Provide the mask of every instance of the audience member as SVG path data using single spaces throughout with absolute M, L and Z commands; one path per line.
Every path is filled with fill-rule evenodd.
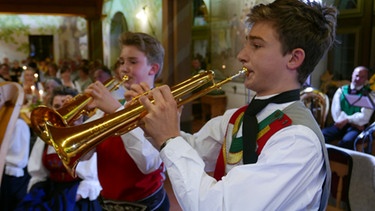
M 74 81 L 78 80 L 79 76 L 78 77 L 79 72 L 78 67 L 81 66 L 77 64 L 79 63 L 77 62 L 72 59 L 68 59 L 66 60 L 60 61 L 58 75 L 61 75 L 61 69 L 64 67 L 66 67 L 70 69 L 71 80 Z
M 77 89 L 77 86 L 72 79 L 71 72 L 72 74 L 72 70 L 70 66 L 71 65 L 65 64 L 60 69 L 60 78 L 63 86 L 70 87 L 76 89 Z
M 44 73 L 42 74 L 49 75 L 48 70 L 49 72 L 49 64 L 51 64 L 50 61 L 50 59 L 48 58 L 40 60 L 37 62 L 37 66 L 40 71 Z M 57 76 L 50 75 L 50 76 L 55 77 Z
M 58 87 L 62 86 L 62 82 L 58 78 L 50 77 L 52 78 L 47 78 L 45 82 L 44 83 L 44 90 L 42 96 L 42 105 L 53 106 L 49 104 L 52 102 L 51 99 L 53 94 L 53 90 L 57 87 Z
M 78 72 L 77 70 L 79 69 L 77 69 L 79 62 L 80 64 L 81 58 L 79 57 L 75 58 L 77 59 L 73 59 L 69 60 L 68 64 L 67 64 L 71 69 L 71 78 L 74 82 L 77 78 L 78 80 Z
M 28 170 L 31 177 L 28 187 L 28 193 L 17 208 L 17 210 L 52 210 L 56 211 L 75 210 L 102 210 L 97 199 L 101 191 L 101 187 L 97 175 L 96 153 L 94 153 L 90 159 L 80 162 L 76 168 L 77 178 L 73 178 L 67 171 L 63 165 L 55 150 L 52 146 L 45 143 L 39 138 L 38 138 L 32 149 L 28 165 Z M 54 89 L 51 103 L 53 108 L 57 110 L 77 94 L 77 90 L 67 87 L 60 86 Z
M 106 67 L 107 66 L 102 65 L 101 67 L 96 68 L 96 70 L 94 72 L 94 81 L 98 81 L 104 84 L 106 81 L 112 78 L 112 75 L 111 70 Z
M 59 72 L 58 69 L 59 69 L 57 64 L 55 63 L 49 63 L 47 66 L 47 71 L 43 74 L 45 74 L 45 79 L 43 80 L 47 80 L 49 78 L 58 78 L 61 76 L 57 73 Z
M 299 90 L 310 73 L 335 40 L 335 31 L 337 10 L 333 7 L 320 5 L 317 1 L 276 0 L 272 3 L 257 5 L 251 9 L 247 21 L 250 27 L 247 33 L 246 42 L 237 57 L 246 69 L 245 87 L 256 92 L 256 96 L 249 105 L 241 108 L 228 110 L 223 116 L 214 118 L 205 124 L 200 131 L 192 135 L 180 131 L 179 112 L 176 101 L 167 85 L 152 89 L 149 94 L 153 96 L 153 103 L 145 95 L 139 99 L 148 112 L 139 123 L 156 149 L 160 150 L 160 155 L 166 167 L 176 196 L 183 210 L 241 210 L 245 209 L 256 210 L 325 210 L 328 201 L 331 173 L 323 136 L 319 127 L 311 113 L 299 99 Z M 214 170 L 216 164 L 214 178 L 205 172 Z
M 44 82 L 45 80 L 44 72 L 42 72 L 42 71 L 38 69 L 38 66 L 36 62 L 32 61 L 28 64 L 28 68 L 29 68 L 33 69 L 36 74 L 35 77 L 36 75 L 35 79 L 39 82 Z
M 76 87 L 79 93 L 83 91 L 93 82 L 89 74 L 89 70 L 88 66 L 84 65 L 80 65 L 82 66 L 78 67 L 79 78 L 75 81 L 76 85 Z
M 335 140 L 339 140 L 338 145 L 345 148 L 350 149 L 354 149 L 354 141 L 360 132 L 364 130 L 365 126 L 369 123 L 370 118 L 373 112 L 373 109 L 352 105 L 346 100 L 345 95 L 349 94 L 353 95 L 364 96 L 368 95 L 371 91 L 370 87 L 366 84 L 368 80 L 369 75 L 369 71 L 367 67 L 361 66 L 357 66 L 354 70 L 352 74 L 351 83 L 338 88 L 335 93 L 332 100 L 331 107 L 331 114 L 334 122 L 332 126 L 327 127 L 322 130 L 326 142 L 330 143 Z
M 8 57 L 4 57 L 3 60 L 3 64 L 8 64 L 6 65 L 10 66 L 10 61 Z
M 101 143 L 95 148 L 98 156 L 98 169 L 99 179 L 103 189 L 101 193 L 103 200 L 103 208 L 116 204 L 116 206 L 122 206 L 124 210 L 137 210 L 143 207 L 147 210 L 169 210 L 169 200 L 163 185 L 165 179 L 164 170 L 158 151 L 146 140 L 143 131 L 139 128 L 137 128 L 121 136 L 114 136 Z M 154 86 L 154 81 L 161 73 L 163 64 L 164 50 L 160 42 L 148 34 L 140 33 L 126 32 L 121 37 L 121 54 L 119 58 L 121 75 L 126 75 L 130 78 L 123 85 L 128 89 L 133 85 L 142 82 L 143 87 L 148 88 Z M 113 113 L 122 107 L 118 100 L 111 96 L 108 90 L 99 82 L 94 82 L 85 92 L 93 97 L 92 105 L 100 109 L 107 114 Z M 130 96 L 135 96 L 136 92 L 129 92 L 135 94 Z M 138 91 L 143 92 L 143 88 Z
M 10 74 L 10 68 L 8 64 L 2 63 L 4 64 L 0 64 L 0 82 L 9 81 L 11 81 L 12 80 Z
M 192 61 L 192 70 L 193 68 L 192 73 L 193 75 L 197 74 L 201 71 L 206 70 L 206 66 L 204 60 L 204 58 L 199 54 L 195 56 Z
M 12 80 L 12 81 L 17 82 L 19 82 L 23 71 L 22 67 L 20 65 L 18 60 L 14 60 L 13 63 L 13 64 L 11 68 L 10 73 Z
M 99 59 L 97 59 L 93 61 L 90 61 L 88 66 L 89 70 L 89 76 L 92 81 L 95 81 L 95 75 L 94 75 L 96 70 L 100 68 L 102 68 L 103 64 L 101 60 Z
M 25 104 L 32 104 L 36 103 L 36 101 L 40 99 L 39 92 L 39 90 L 44 90 L 42 83 L 38 82 L 34 75 L 35 73 L 34 69 L 32 68 L 27 67 L 27 69 L 23 71 L 21 82 L 24 90 L 25 98 Z

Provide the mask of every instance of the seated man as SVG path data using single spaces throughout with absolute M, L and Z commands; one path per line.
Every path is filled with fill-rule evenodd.
M 331 112 L 334 123 L 330 126 L 323 129 L 322 131 L 325 138 L 326 144 L 336 140 L 340 139 L 338 146 L 346 148 L 353 149 L 353 142 L 360 132 L 364 130 L 365 126 L 368 124 L 373 111 L 372 109 L 350 105 L 346 99 L 344 95 L 349 94 L 359 95 L 360 96 L 366 95 L 372 90 L 366 84 L 369 74 L 369 69 L 363 66 L 359 66 L 354 69 L 352 75 L 352 79 L 350 85 L 345 85 L 341 87 L 336 91 L 332 100 Z

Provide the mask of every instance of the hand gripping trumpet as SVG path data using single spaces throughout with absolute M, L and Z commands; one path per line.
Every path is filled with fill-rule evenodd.
M 39 106 L 32 110 L 30 118 L 31 123 L 31 127 L 36 134 L 45 142 L 48 144 L 51 144 L 48 134 L 46 134 L 45 126 L 45 122 L 48 121 L 56 127 L 64 127 L 71 126 L 77 119 L 83 115 L 88 115 L 92 110 L 86 109 L 86 105 L 92 101 L 92 97 L 84 93 L 80 93 L 72 99 L 63 107 L 59 109 L 55 110 L 43 105 Z M 128 76 L 125 75 L 120 82 L 114 83 L 116 80 L 113 78 L 109 79 L 103 83 L 106 88 L 111 87 L 109 90 L 111 92 L 119 88 L 122 83 L 128 80 Z
M 124 134 L 139 126 L 139 121 L 147 112 L 143 106 L 136 100 L 124 109 L 115 113 L 104 116 L 104 117 L 78 126 L 62 127 L 57 126 L 51 120 L 45 119 L 45 134 L 49 139 L 49 143 L 53 146 L 69 173 L 74 177 L 76 176 L 75 170 L 78 163 L 82 156 L 86 154 L 103 141 L 112 136 Z M 172 93 L 177 102 L 178 107 L 200 97 L 215 89 L 219 88 L 224 84 L 241 75 L 242 75 L 248 71 L 244 68 L 236 74 L 221 81 L 216 83 L 214 81 L 214 75 L 212 71 L 206 71 L 198 74 L 172 87 Z M 183 98 L 194 90 L 212 81 L 212 85 L 198 92 Z

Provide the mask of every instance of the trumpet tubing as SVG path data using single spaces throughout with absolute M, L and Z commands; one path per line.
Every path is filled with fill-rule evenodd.
M 137 100 L 132 102 L 129 106 L 118 112 L 104 116 L 104 117 L 78 126 L 64 127 L 55 126 L 53 122 L 47 120 L 46 123 L 45 131 L 50 140 L 49 142 L 55 149 L 67 170 L 73 176 L 75 176 L 75 170 L 78 163 L 82 156 L 86 154 L 90 151 L 97 145 L 111 136 L 124 134 L 139 126 L 138 122 L 147 112 L 143 106 Z M 177 101 L 179 106 L 189 102 L 213 90 L 230 81 L 234 78 L 246 72 L 246 70 L 244 69 L 235 75 L 215 84 L 213 80 L 214 79 L 214 75 L 212 71 L 207 71 L 199 74 L 171 88 L 173 96 Z M 185 96 L 194 90 L 208 83 L 213 81 L 213 85 L 193 95 L 183 98 Z M 149 100 L 153 102 L 153 98 Z
M 58 127 L 66 127 L 73 124 L 77 119 L 83 115 L 91 113 L 91 111 L 86 109 L 87 104 L 91 102 L 92 98 L 90 95 L 84 93 L 80 93 L 72 99 L 63 107 L 57 110 L 52 109 L 46 106 L 42 105 L 32 110 L 30 119 L 31 127 L 38 136 L 46 143 L 51 144 L 49 135 L 46 131 L 45 122 L 49 121 L 53 126 Z M 106 88 L 107 88 L 113 85 L 109 91 L 113 91 L 119 88 L 122 83 L 128 80 L 128 76 L 125 75 L 119 83 L 113 84 L 116 80 L 115 78 L 111 78 L 103 83 Z

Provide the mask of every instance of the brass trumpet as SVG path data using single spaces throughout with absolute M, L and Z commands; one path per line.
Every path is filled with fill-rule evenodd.
M 86 154 L 103 141 L 111 136 L 124 134 L 139 126 L 138 123 L 141 118 L 146 114 L 146 111 L 136 98 L 135 101 L 124 109 L 115 113 L 107 115 L 102 118 L 81 125 L 68 127 L 60 127 L 50 120 L 45 119 L 46 130 L 45 131 L 47 137 L 49 137 L 51 145 L 53 146 L 69 173 L 74 177 L 76 176 L 75 170 L 78 163 L 82 156 Z M 178 106 L 180 106 L 202 96 L 215 89 L 219 88 L 224 84 L 245 73 L 248 70 L 244 68 L 236 74 L 217 83 L 214 82 L 214 76 L 213 71 L 207 71 L 200 73 L 185 81 L 171 88 L 173 96 L 177 101 Z M 211 86 L 184 98 L 183 97 L 200 87 L 210 82 L 214 83 Z
M 42 140 L 48 144 L 51 144 L 49 136 L 46 132 L 45 127 L 45 122 L 48 121 L 56 127 L 66 127 L 72 125 L 77 119 L 83 115 L 88 115 L 92 110 L 86 109 L 86 105 L 92 100 L 92 97 L 84 93 L 80 93 L 72 99 L 63 107 L 59 109 L 55 110 L 43 105 L 39 106 L 32 110 L 30 118 L 31 127 L 34 131 Z M 106 88 L 113 86 L 108 90 L 111 92 L 119 88 L 122 83 L 128 80 L 128 76 L 125 75 L 119 83 L 113 84 L 117 80 L 114 78 L 109 79 L 103 83 Z

